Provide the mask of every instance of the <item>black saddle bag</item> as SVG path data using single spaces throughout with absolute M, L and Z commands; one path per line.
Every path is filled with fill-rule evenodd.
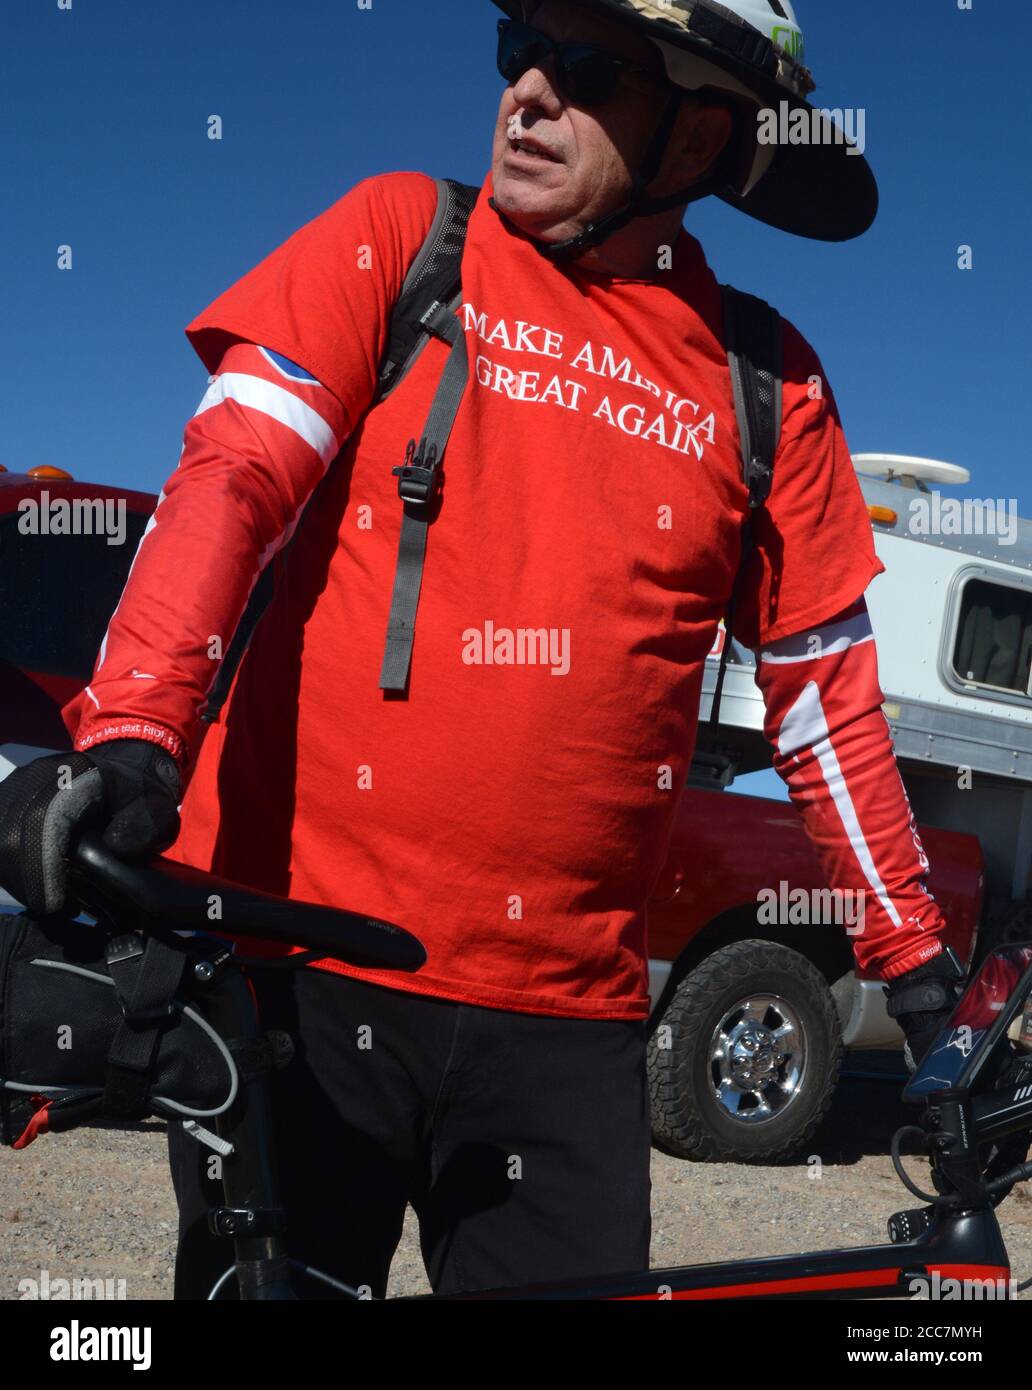
M 238 1073 L 231 1053 L 191 1004 L 188 992 L 194 964 L 189 938 L 143 936 L 135 932 L 116 937 L 98 927 L 70 921 L 40 923 L 24 914 L 0 919 L 0 1144 L 22 1149 L 42 1132 L 68 1129 L 87 1121 L 132 1122 L 154 1115 L 203 1121 L 228 1108 L 237 1091 Z

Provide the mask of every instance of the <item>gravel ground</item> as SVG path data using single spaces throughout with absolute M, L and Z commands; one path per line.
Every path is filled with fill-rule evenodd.
M 828 1121 L 797 1162 L 779 1167 L 689 1163 L 653 1153 L 653 1267 L 884 1241 L 886 1218 L 895 1210 L 916 1204 L 895 1179 L 887 1152 L 891 1132 L 912 1114 L 898 1102 L 899 1086 L 889 1081 L 844 1079 Z M 18 1284 L 48 1270 L 50 1279 L 83 1277 L 125 1280 L 125 1298 L 165 1299 L 171 1296 L 175 1235 L 175 1208 L 165 1162 L 163 1126 L 156 1124 L 127 1134 L 89 1129 L 41 1139 L 21 1154 L 0 1149 L 0 1300 L 25 1296 Z M 1032 1274 L 1032 1193 L 1026 1186 L 1011 1197 L 1000 1212 L 1015 1275 L 1021 1280 Z M 428 1291 L 411 1214 L 392 1271 L 391 1294 Z

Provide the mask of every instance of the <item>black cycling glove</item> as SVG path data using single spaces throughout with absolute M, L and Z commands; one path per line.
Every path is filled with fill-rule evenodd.
M 931 961 L 888 982 L 884 989 L 888 997 L 887 1012 L 896 1019 L 906 1036 L 904 1055 L 909 1070 L 913 1072 L 936 1040 L 964 991 L 966 976 L 950 953 L 944 952 Z
M 99 744 L 89 754 L 70 752 L 45 756 L 11 772 L 0 784 L 0 885 L 36 915 L 51 915 L 66 910 L 68 858 L 80 831 L 89 827 L 101 832 L 105 846 L 122 858 L 142 857 L 168 848 L 178 836 L 181 785 L 178 767 L 170 755 L 153 742 L 129 739 Z

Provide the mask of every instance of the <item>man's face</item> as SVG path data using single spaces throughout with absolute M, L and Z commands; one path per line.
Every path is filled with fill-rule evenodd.
M 498 207 L 524 232 L 540 237 L 561 237 L 600 217 L 626 201 L 633 178 L 665 107 L 670 89 L 638 72 L 624 73 L 612 98 L 602 105 L 581 110 L 559 88 L 553 58 L 547 58 L 542 68 L 533 68 L 503 93 L 493 147 L 493 189 Z M 528 21 L 553 39 L 595 44 L 636 63 L 654 61 L 654 51 L 649 43 L 620 24 L 584 10 L 568 0 L 545 0 Z M 522 138 L 547 150 L 550 160 L 516 150 L 515 146 Z

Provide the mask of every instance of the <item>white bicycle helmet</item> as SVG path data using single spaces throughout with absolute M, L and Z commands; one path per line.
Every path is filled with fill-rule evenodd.
M 584 8 L 628 25 L 656 46 L 671 85 L 682 90 L 716 89 L 733 97 L 747 114 L 738 131 L 742 144 L 737 161 L 720 161 L 720 177 L 705 178 L 698 187 L 684 191 L 687 202 L 712 193 L 761 221 L 802 237 L 839 242 L 861 235 L 873 223 L 879 205 L 876 181 L 864 156 L 827 114 L 817 110 L 806 99 L 816 85 L 803 61 L 805 40 L 789 0 L 572 0 Z M 762 144 L 751 121 L 761 108 L 779 112 L 784 101 L 789 114 L 800 109 L 807 113 L 807 128 L 816 138 L 805 144 Z M 639 180 L 631 204 L 572 242 L 556 248 L 556 259 L 598 243 L 632 217 L 659 211 L 659 200 L 648 198 Z M 649 183 L 663 153 L 672 122 L 669 112 L 645 161 Z M 510 17 L 523 18 L 524 0 L 493 0 Z

